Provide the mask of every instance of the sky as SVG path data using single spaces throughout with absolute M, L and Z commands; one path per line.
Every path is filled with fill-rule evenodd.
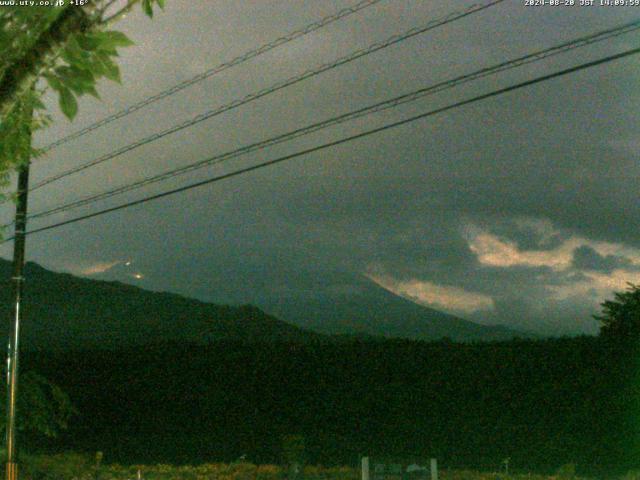
M 96 278 L 108 276 L 149 289 L 175 292 L 208 301 L 233 304 L 254 303 L 280 295 L 315 294 L 356 285 L 363 276 L 413 301 L 484 324 L 501 324 L 550 335 L 596 333 L 598 305 L 631 282 L 640 282 L 640 212 L 638 208 L 640 75 L 639 57 L 631 57 L 496 97 L 228 180 L 28 237 L 27 258 L 48 268 Z M 344 65 L 35 191 L 29 199 L 32 213 L 186 164 L 530 52 L 640 18 L 640 7 L 526 6 L 524 1 L 508 0 L 496 6 Z M 45 97 L 55 123 L 35 136 L 41 146 L 271 40 L 356 3 L 343 0 L 172 0 L 150 20 L 137 10 L 116 25 L 137 44 L 121 52 L 122 86 L 106 81 L 99 84 L 102 101 L 82 97 L 75 122 L 64 119 L 52 94 Z M 54 150 L 33 162 L 33 183 L 360 48 L 469 6 L 470 1 L 383 0 L 378 4 L 213 77 Z M 29 223 L 35 228 L 291 153 L 538 76 L 637 46 L 639 33 L 633 33 L 430 96 L 419 101 L 329 129 L 93 205 Z M 0 209 L 3 222 L 12 219 L 12 207 Z M 11 245 L 3 244 L 0 255 L 10 259 Z

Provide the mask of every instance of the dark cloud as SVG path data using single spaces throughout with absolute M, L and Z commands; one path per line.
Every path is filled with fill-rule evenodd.
M 485 227 L 489 231 L 506 241 L 513 242 L 520 250 L 552 250 L 558 247 L 571 236 L 570 232 L 555 230 L 552 224 L 525 218 L 489 218 L 482 221 L 476 221 L 477 224 Z
M 627 259 L 618 255 L 601 255 L 591 247 L 585 245 L 575 249 L 573 253 L 573 260 L 572 262 L 574 267 L 581 270 L 594 270 L 609 273 L 615 269 L 620 268 L 628 268 L 631 266 L 631 262 Z

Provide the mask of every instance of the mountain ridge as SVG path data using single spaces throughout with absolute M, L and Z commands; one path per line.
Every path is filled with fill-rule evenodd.
M 358 279 L 360 292 L 347 291 L 319 296 L 316 303 L 291 301 L 286 309 L 278 309 L 268 302 L 252 302 L 258 306 L 249 305 L 233 306 L 210 303 L 169 292 L 157 292 L 113 280 L 100 280 L 51 271 L 35 263 L 27 262 L 25 269 L 27 278 L 21 339 L 24 346 L 33 349 L 52 348 L 67 349 L 99 347 L 107 349 L 169 341 L 205 343 L 220 341 L 263 342 L 292 342 L 363 341 L 396 338 L 431 341 L 446 338 L 456 341 L 506 340 L 527 335 L 504 327 L 487 327 L 413 303 L 386 290 L 376 284 Z M 10 317 L 11 288 L 0 289 L 0 314 Z M 11 263 L 0 258 L 0 276 L 10 279 Z M 8 322 L 0 324 L 0 335 L 8 334 Z M 284 295 L 279 302 L 292 299 Z
M 207 343 L 222 339 L 226 340 L 307 341 L 318 339 L 319 335 L 288 324 L 250 305 L 238 306 L 216 305 L 169 292 L 155 292 L 121 282 L 89 279 L 50 271 L 34 263 L 28 262 L 25 268 L 27 281 L 24 297 L 24 320 L 22 324 L 21 340 L 24 345 L 31 348 L 54 347 L 65 349 L 80 347 L 119 347 L 170 340 L 200 343 Z M 0 314 L 10 316 L 11 288 L 0 290 Z M 0 264 L 0 275 L 9 279 L 10 263 L 2 260 Z M 7 334 L 7 324 L 1 324 L 0 334 Z
M 523 338 L 538 338 L 532 333 L 516 330 L 500 325 L 483 325 L 420 304 L 391 292 L 364 276 L 351 275 L 335 280 L 344 282 L 344 287 L 308 295 L 302 295 L 286 298 L 266 298 L 256 303 L 265 311 L 287 322 L 325 334 L 358 334 L 397 338 L 431 341 L 447 338 L 456 341 L 478 341 L 507 340 L 518 337 Z

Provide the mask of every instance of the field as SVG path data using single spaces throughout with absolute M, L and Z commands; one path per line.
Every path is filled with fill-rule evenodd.
M 140 479 L 149 480 L 287 480 L 286 471 L 279 465 L 254 465 L 250 463 L 235 463 L 231 464 L 213 463 L 194 466 L 152 465 L 136 465 L 126 466 L 115 464 L 96 466 L 95 460 L 89 457 L 76 454 L 67 454 L 63 455 L 41 456 L 30 457 L 23 468 L 25 477 L 35 480 L 134 480 Z M 546 476 L 529 474 L 507 475 L 500 473 L 484 473 L 457 470 L 453 471 L 442 470 L 439 475 L 440 480 L 562 480 L 575 478 L 570 467 L 554 476 Z M 349 467 L 334 467 L 308 466 L 304 469 L 303 480 L 360 480 L 360 469 Z

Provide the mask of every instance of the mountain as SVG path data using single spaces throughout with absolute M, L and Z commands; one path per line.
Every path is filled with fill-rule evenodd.
M 256 302 L 261 308 L 273 315 L 295 325 L 322 333 L 336 335 L 380 336 L 390 338 L 402 338 L 428 341 L 441 339 L 445 337 L 455 341 L 489 341 L 533 337 L 533 335 L 498 325 L 487 326 L 476 323 L 420 305 L 397 295 L 387 290 L 365 277 L 340 275 L 331 279 L 333 287 L 320 286 L 312 291 L 292 292 L 284 296 L 260 299 Z
M 238 341 L 305 341 L 317 339 L 321 336 L 281 321 L 253 306 L 234 307 L 206 303 L 174 294 L 152 292 L 118 282 L 99 281 L 77 277 L 69 274 L 51 272 L 33 263 L 27 263 L 24 302 L 24 319 L 21 326 L 21 343 L 28 348 L 62 349 L 99 347 L 112 348 L 168 341 L 206 343 L 217 340 Z M 7 320 L 10 316 L 11 290 L 8 280 L 11 275 L 11 263 L 0 258 L 0 278 L 7 279 L 0 290 L 0 315 Z M 8 331 L 8 321 L 0 322 L 0 335 L 6 338 Z
M 21 342 L 27 348 L 63 349 L 100 347 L 113 348 L 170 341 L 205 343 L 219 340 L 253 342 L 297 341 L 295 342 L 370 340 L 376 337 L 422 340 L 437 340 L 447 337 L 455 341 L 477 341 L 504 340 L 528 335 L 500 326 L 484 326 L 422 306 L 398 296 L 363 277 L 343 276 L 318 277 L 316 282 L 332 282 L 329 286 L 289 292 L 275 298 L 254 301 L 257 306 L 230 306 L 208 303 L 171 293 L 154 292 L 115 281 L 95 280 L 49 271 L 34 263 L 27 263 L 23 324 L 21 328 Z M 0 315 L 10 318 L 11 289 L 7 281 L 0 291 Z M 0 259 L 0 278 L 9 279 L 11 270 L 10 262 Z M 0 335 L 7 336 L 8 322 L 0 322 Z

